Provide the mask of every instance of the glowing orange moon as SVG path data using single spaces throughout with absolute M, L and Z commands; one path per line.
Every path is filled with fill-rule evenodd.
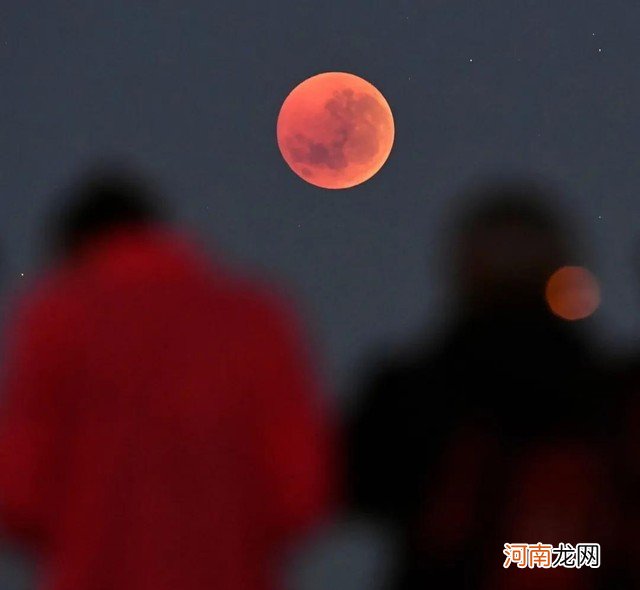
M 598 282 L 592 273 L 585 268 L 578 266 L 565 266 L 553 273 L 547 282 L 545 294 L 548 305 L 553 313 L 566 320 L 578 320 L 583 319 L 593 314 L 600 304 L 600 290 Z
M 309 78 L 294 88 L 284 101 L 277 122 L 277 142 L 285 161 L 296 174 L 311 184 L 328 189 L 338 189 L 352 187 L 366 181 L 378 172 L 389 156 L 394 141 L 394 124 L 392 112 L 383 95 L 371 84 L 358 76 L 341 72 L 327 72 Z

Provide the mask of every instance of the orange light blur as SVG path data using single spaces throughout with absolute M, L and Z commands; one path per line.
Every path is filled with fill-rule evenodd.
M 549 279 L 546 286 L 545 297 L 548 305 L 552 312 L 563 319 L 571 321 L 583 319 L 593 314 L 600 304 L 600 288 L 597 280 L 593 274 L 584 267 L 576 266 L 565 266 L 554 272 Z

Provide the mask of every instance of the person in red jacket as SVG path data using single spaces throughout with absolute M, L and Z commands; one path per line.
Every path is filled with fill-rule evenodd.
M 10 333 L 0 429 L 0 515 L 4 526 L 41 556 L 41 589 L 55 590 L 267 590 L 278 586 L 278 568 L 286 545 L 323 515 L 332 491 L 329 426 L 295 317 L 277 297 L 210 262 L 195 244 L 159 222 L 149 204 L 150 190 L 131 176 L 109 173 L 91 177 L 76 188 L 76 199 L 63 221 L 64 260 L 23 301 Z

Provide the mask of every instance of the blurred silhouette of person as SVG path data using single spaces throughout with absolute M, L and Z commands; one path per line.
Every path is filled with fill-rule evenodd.
M 321 517 L 331 496 L 330 430 L 304 343 L 291 310 L 270 291 L 235 276 L 219 264 L 211 264 L 196 244 L 168 226 L 155 206 L 155 191 L 131 173 L 111 169 L 90 175 L 71 190 L 72 201 L 57 225 L 57 243 L 63 259 L 25 299 L 11 331 L 0 436 L 0 516 L 7 527 L 41 557 L 41 587 L 50 590 L 148 590 L 204 589 L 262 590 L 278 587 L 277 567 L 285 546 Z
M 636 351 L 626 358 L 618 359 L 613 363 L 612 371 L 616 380 L 617 410 L 615 418 L 614 441 L 612 456 L 615 464 L 617 479 L 617 489 L 624 516 L 624 524 L 620 541 L 620 550 L 629 587 L 635 588 L 640 587 L 640 571 L 637 566 L 637 558 L 640 553 L 640 539 L 637 534 L 640 524 L 640 504 L 637 500 L 640 496 L 640 354 Z
M 549 197 L 546 187 L 536 182 L 515 180 L 490 183 L 473 189 L 468 197 L 479 204 L 458 222 L 452 254 L 458 310 L 453 324 L 434 346 L 422 342 L 414 351 L 377 364 L 366 381 L 350 429 L 350 478 L 352 503 L 361 514 L 383 520 L 399 530 L 404 546 L 392 587 L 405 590 L 434 587 L 488 590 L 572 588 L 596 588 L 596 570 L 558 568 L 526 570 L 503 568 L 503 543 L 608 542 L 614 518 L 602 502 L 610 497 L 610 481 L 601 441 L 600 372 L 586 341 L 573 325 L 553 315 L 544 302 L 546 279 L 571 256 L 564 229 L 543 204 Z
M 616 468 L 618 495 L 624 517 L 619 546 L 619 552 L 625 577 L 630 588 L 640 587 L 640 573 L 637 566 L 637 558 L 640 553 L 640 541 L 637 536 L 640 525 L 640 506 L 638 500 L 640 496 L 640 371 L 636 361 L 630 366 L 624 367 L 618 375 L 622 396 L 616 422 L 617 430 L 613 455 Z

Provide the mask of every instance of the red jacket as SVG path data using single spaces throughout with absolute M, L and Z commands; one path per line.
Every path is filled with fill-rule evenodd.
M 278 559 L 286 541 L 320 515 L 330 492 L 327 423 L 293 318 L 274 298 L 210 266 L 191 245 L 161 229 L 120 232 L 86 250 L 77 260 L 52 274 L 26 302 L 11 333 L 0 439 L 0 513 L 7 527 L 37 548 L 43 558 L 42 587 L 49 590 L 263 590 L 277 586 Z

